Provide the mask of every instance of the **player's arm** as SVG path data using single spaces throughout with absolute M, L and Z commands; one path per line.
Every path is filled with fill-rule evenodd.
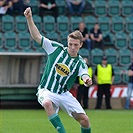
M 87 63 L 84 63 L 80 66 L 79 71 L 79 75 L 77 76 L 80 76 L 83 81 L 85 86 L 89 86 L 92 85 L 92 80 L 89 75 L 88 72 L 88 68 L 86 64 Z
M 42 38 L 42 37 L 39 31 L 35 25 L 32 17 L 32 12 L 30 7 L 26 8 L 26 10 L 24 12 L 24 14 L 27 20 L 28 26 L 31 36 L 37 43 L 41 44 Z

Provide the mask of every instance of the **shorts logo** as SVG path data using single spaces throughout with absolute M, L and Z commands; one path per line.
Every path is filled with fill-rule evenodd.
M 56 68 L 56 72 L 60 75 L 64 77 L 69 75 L 70 71 L 70 70 L 67 65 L 61 63 L 57 63 L 55 66 Z

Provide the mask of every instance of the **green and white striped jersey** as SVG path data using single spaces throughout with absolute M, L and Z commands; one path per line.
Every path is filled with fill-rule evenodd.
M 63 45 L 57 42 L 53 41 L 50 40 L 44 37 L 42 37 L 41 47 L 42 46 L 45 50 L 48 55 L 48 57 L 44 72 L 41 80 L 40 85 L 41 88 L 45 88 L 54 93 L 56 93 L 60 94 L 69 90 L 70 90 L 73 84 L 77 77 L 78 76 L 82 76 L 83 74 L 87 74 L 88 76 L 88 69 L 86 64 L 82 57 L 79 55 L 76 57 L 75 58 L 70 56 L 67 51 L 67 47 L 63 47 Z

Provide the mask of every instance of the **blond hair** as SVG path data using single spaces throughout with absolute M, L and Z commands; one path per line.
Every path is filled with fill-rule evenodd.
M 80 40 L 80 43 L 82 43 L 82 39 L 83 37 L 82 33 L 78 30 L 75 31 L 69 34 L 67 39 L 71 38 Z

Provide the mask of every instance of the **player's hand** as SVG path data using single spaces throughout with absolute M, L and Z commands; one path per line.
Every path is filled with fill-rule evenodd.
M 84 81 L 85 85 L 89 86 L 92 85 L 92 80 L 93 79 L 90 78 L 86 79 L 85 83 Z
M 24 12 L 24 14 L 27 19 L 32 17 L 32 15 L 31 8 L 30 7 L 26 8 L 26 10 Z
M 85 86 L 89 86 L 92 85 L 92 79 L 87 75 L 83 75 L 82 78 L 83 81 Z

